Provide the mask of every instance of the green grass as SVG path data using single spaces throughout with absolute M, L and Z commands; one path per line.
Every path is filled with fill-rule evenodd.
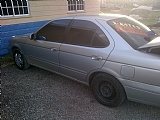
M 0 65 L 3 65 L 8 64 L 13 62 L 13 60 L 11 56 L 7 56 L 0 58 Z
M 158 22 L 154 19 L 148 19 L 150 20 L 145 19 L 143 20 L 138 20 L 141 22 L 146 25 L 149 25 L 157 23 Z

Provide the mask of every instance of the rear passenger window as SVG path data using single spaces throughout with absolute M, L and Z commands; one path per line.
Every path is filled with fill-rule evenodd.
M 70 44 L 78 45 L 85 46 L 90 46 L 91 44 L 91 43 L 94 33 L 92 30 L 83 29 L 77 28 L 71 28 L 66 40 L 65 43 Z
M 92 42 L 92 46 L 95 47 L 101 47 L 99 48 L 107 47 L 109 45 L 109 41 L 105 34 L 104 35 L 103 31 L 99 28 L 97 29 Z
M 69 44 L 84 46 L 93 47 L 107 47 L 109 44 L 109 42 L 107 38 L 103 32 L 97 25 L 92 22 L 84 20 L 74 20 L 67 36 L 66 41 L 65 39 L 64 43 Z

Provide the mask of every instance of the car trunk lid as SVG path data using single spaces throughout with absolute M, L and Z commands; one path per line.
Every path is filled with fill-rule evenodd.
M 148 51 L 146 52 L 158 54 L 160 55 L 160 37 L 156 37 L 156 38 L 144 45 L 139 47 L 138 49 L 140 50 L 145 49 Z
M 139 49 L 150 48 L 156 47 L 160 47 L 160 37 L 156 37 L 156 38 L 144 45 L 139 47 Z

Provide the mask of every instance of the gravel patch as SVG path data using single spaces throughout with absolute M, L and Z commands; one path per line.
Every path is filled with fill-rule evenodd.
M 98 103 L 93 96 L 90 90 L 87 86 L 63 77 L 57 75 L 53 73 L 40 69 L 36 67 L 31 67 L 30 69 L 22 71 L 18 69 L 13 65 L 9 65 L 1 68 L 2 88 L 2 94 L 1 98 L 2 102 L 1 109 L 2 120 L 160 120 L 160 108 L 155 107 L 141 104 L 133 102 L 125 101 L 120 107 L 116 108 L 108 108 Z

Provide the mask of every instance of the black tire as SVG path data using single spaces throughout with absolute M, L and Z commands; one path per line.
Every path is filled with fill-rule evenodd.
M 24 70 L 29 68 L 30 66 L 22 53 L 17 49 L 13 51 L 13 58 L 14 62 L 18 69 Z
M 126 98 L 126 95 L 123 87 L 119 81 L 113 77 L 109 75 L 102 73 L 94 77 L 92 82 L 91 85 L 92 90 L 93 94 L 99 103 L 100 103 L 108 107 L 116 107 L 120 105 Z

